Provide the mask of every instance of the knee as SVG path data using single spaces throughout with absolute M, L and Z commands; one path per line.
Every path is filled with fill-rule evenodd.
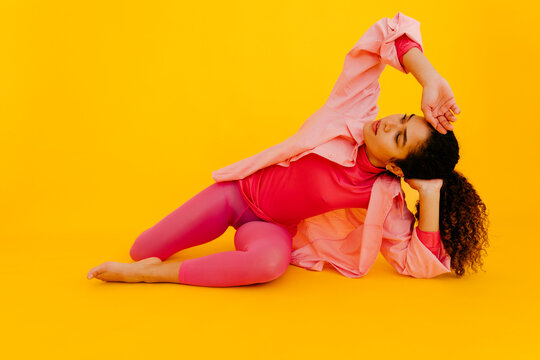
M 138 261 L 143 259 L 144 258 L 140 253 L 139 248 L 138 248 L 135 243 L 131 248 L 129 252 L 130 258 L 134 261 Z
M 135 261 L 138 261 L 144 258 L 141 251 L 140 246 L 137 245 L 137 242 L 135 242 L 131 247 L 129 253 L 131 259 Z
M 250 268 L 253 269 L 252 274 L 256 281 L 254 282 L 266 282 L 271 281 L 279 277 L 285 273 L 291 260 L 291 236 L 283 227 L 263 221 L 253 221 L 240 226 L 237 230 L 235 236 L 235 245 L 237 249 L 248 252 L 250 261 Z
M 137 261 L 150 257 L 155 256 L 155 255 L 150 254 L 149 247 L 147 245 L 148 241 L 147 236 L 147 231 L 145 231 L 138 236 L 133 244 L 130 249 L 129 254 L 132 260 Z
M 267 249 L 256 260 L 258 264 L 260 275 L 261 282 L 268 282 L 276 279 L 283 275 L 286 271 L 290 262 L 291 256 L 290 252 L 279 251 L 279 249 Z

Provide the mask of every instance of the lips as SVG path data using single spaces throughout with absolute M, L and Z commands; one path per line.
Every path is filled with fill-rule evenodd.
M 380 124 L 380 120 L 379 120 L 372 122 L 372 128 L 375 134 L 377 134 L 378 128 Z

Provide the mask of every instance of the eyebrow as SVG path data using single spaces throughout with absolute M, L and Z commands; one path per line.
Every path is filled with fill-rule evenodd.
M 407 141 L 407 130 L 406 128 L 403 134 L 403 140 L 404 138 L 402 146 L 405 146 Z M 416 114 L 411 114 L 411 116 L 407 119 L 407 123 L 412 117 Z

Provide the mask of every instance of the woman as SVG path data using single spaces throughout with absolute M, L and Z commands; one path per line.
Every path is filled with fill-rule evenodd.
M 296 133 L 284 141 L 256 154 L 212 173 L 215 182 L 138 237 L 130 251 L 135 263 L 106 262 L 90 270 L 87 276 L 107 281 L 142 282 L 169 282 L 206 286 L 235 286 L 271 281 L 282 275 L 290 264 L 320 272 L 326 262 L 347 277 L 359 277 L 366 274 L 380 252 L 400 274 L 421 278 L 430 278 L 453 270 L 459 276 L 482 265 L 482 253 L 487 245 L 487 220 L 485 206 L 471 185 L 454 168 L 459 158 L 459 149 L 451 124 L 460 112 L 448 83 L 437 73 L 423 54 L 419 23 L 399 12 L 393 19 L 381 19 L 368 29 L 345 58 L 344 67 L 326 103 L 305 122 Z M 387 63 L 403 73 L 412 73 L 423 87 L 422 108 L 425 117 L 412 114 L 396 114 L 377 120 L 378 78 Z M 208 242 L 225 232 L 229 225 L 235 227 L 235 250 L 178 262 L 161 263 L 173 254 L 186 248 Z M 419 195 L 416 218 L 420 221 L 415 228 L 415 217 L 407 210 L 400 180 L 401 176 Z

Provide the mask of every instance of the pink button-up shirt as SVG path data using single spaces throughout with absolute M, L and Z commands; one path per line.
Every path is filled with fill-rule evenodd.
M 305 121 L 296 133 L 283 141 L 259 153 L 212 172 L 214 181 L 228 181 L 242 179 L 260 169 L 275 164 L 287 167 L 292 162 L 312 152 L 343 166 L 354 167 L 359 146 L 363 144 L 363 124 L 375 119 L 378 113 L 377 101 L 380 91 L 378 79 L 387 64 L 402 72 L 407 73 L 398 60 L 394 41 L 404 34 L 422 46 L 419 22 L 399 12 L 392 19 L 384 18 L 372 25 L 347 54 L 342 71 L 325 104 Z M 348 208 L 334 210 L 302 220 L 293 239 L 293 248 L 291 264 L 312 270 L 321 271 L 325 262 L 330 264 L 346 277 L 360 277 L 367 273 L 375 261 L 379 252 L 401 274 L 422 278 L 430 278 L 450 271 L 450 257 L 445 251 L 438 258 L 419 240 L 413 214 L 407 209 L 400 179 L 392 174 L 382 174 L 374 181 L 368 208 Z

